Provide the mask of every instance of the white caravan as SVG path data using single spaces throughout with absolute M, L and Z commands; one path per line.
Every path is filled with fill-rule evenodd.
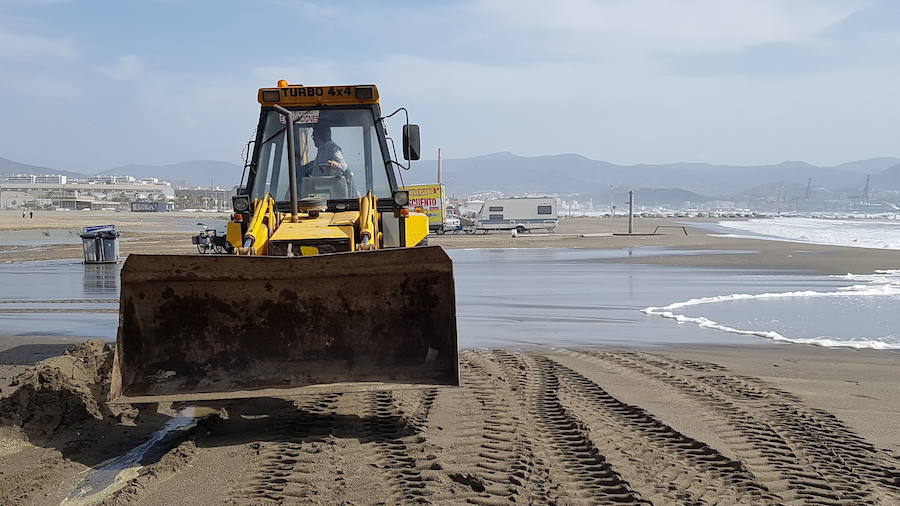
M 557 203 L 555 198 L 545 197 L 536 198 L 528 197 L 518 197 L 514 198 L 502 198 L 485 200 L 475 220 L 475 229 L 468 233 L 474 233 L 477 229 L 486 233 L 490 230 L 510 230 L 515 229 L 519 234 L 536 229 L 544 229 L 550 232 L 558 225 Z

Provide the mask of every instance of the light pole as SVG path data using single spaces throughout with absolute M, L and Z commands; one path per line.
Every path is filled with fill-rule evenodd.
M 633 233 L 633 219 L 634 213 L 633 209 L 634 205 L 634 191 L 629 191 L 628 194 L 629 198 L 627 203 L 629 207 L 628 222 L 628 233 L 631 234 Z
M 614 186 L 611 184 L 609 185 L 610 193 L 610 205 L 609 203 L 610 209 L 610 217 L 613 218 L 614 216 L 614 209 L 615 207 L 613 203 L 614 200 L 613 195 L 613 190 Z

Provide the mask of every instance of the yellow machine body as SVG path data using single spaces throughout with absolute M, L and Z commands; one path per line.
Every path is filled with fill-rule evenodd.
M 348 391 L 405 386 L 458 385 L 455 297 L 451 260 L 440 247 L 427 247 L 428 217 L 409 210 L 398 187 L 378 103 L 378 92 L 374 85 L 308 87 L 279 83 L 279 87 L 259 89 L 261 116 L 247 177 L 235 199 L 235 213 L 225 229 L 230 255 L 130 255 L 123 266 L 119 326 L 110 400 L 118 402 L 149 402 L 281 395 L 307 389 Z M 327 127 L 344 146 L 358 141 L 359 148 L 343 149 L 360 156 L 346 160 L 318 138 Z M 329 166 L 313 165 L 326 155 L 312 156 L 313 141 L 330 150 Z M 285 173 L 293 175 L 291 199 Z

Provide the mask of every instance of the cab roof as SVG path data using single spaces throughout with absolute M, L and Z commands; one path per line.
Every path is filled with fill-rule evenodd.
M 287 106 L 316 106 L 339 105 L 372 104 L 379 104 L 379 96 L 377 88 L 374 84 L 360 85 L 344 85 L 308 86 L 288 84 L 284 81 L 279 81 L 278 86 L 273 88 L 259 88 L 258 93 L 258 102 L 264 106 L 278 105 Z

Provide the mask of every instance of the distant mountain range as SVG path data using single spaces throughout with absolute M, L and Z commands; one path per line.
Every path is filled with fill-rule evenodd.
M 229 188 L 240 183 L 242 175 L 242 167 L 229 162 L 209 160 L 195 160 L 166 165 L 143 165 L 129 164 L 102 171 L 97 175 L 128 175 L 140 178 L 155 177 L 180 185 L 193 186 L 217 186 Z
M 642 164 L 626 166 L 591 159 L 575 154 L 529 157 L 519 156 L 506 152 L 475 157 L 444 160 L 444 182 L 453 192 L 468 193 L 500 189 L 512 193 L 552 192 L 557 193 L 609 193 L 609 187 L 648 188 L 678 188 L 701 195 L 722 197 L 737 194 L 764 183 L 801 184 L 805 186 L 810 178 L 815 186 L 837 189 L 861 190 L 865 184 L 865 174 L 873 174 L 873 183 L 882 181 L 892 189 L 900 189 L 900 163 L 899 158 L 877 158 L 848 163 L 833 167 L 818 167 L 802 161 L 787 161 L 771 165 L 740 166 L 699 163 Z M 432 182 L 436 179 L 436 161 L 422 161 L 403 176 L 408 182 L 421 183 Z
M 7 175 L 26 174 L 44 175 L 49 174 L 64 175 L 68 177 L 77 177 L 82 178 L 87 176 L 80 173 L 31 165 L 18 162 L 0 157 L 0 175 L 9 176 Z
M 744 166 L 697 163 L 619 165 L 574 154 L 525 157 L 505 152 L 480 156 L 444 160 L 444 181 L 451 194 L 463 195 L 481 192 L 498 191 L 511 195 L 533 193 L 577 194 L 602 203 L 608 201 L 612 192 L 616 200 L 629 189 L 638 190 L 645 205 L 729 199 L 745 196 L 763 198 L 781 193 L 782 197 L 795 199 L 804 194 L 809 180 L 820 194 L 860 195 L 865 185 L 866 175 L 871 174 L 872 191 L 900 191 L 900 158 L 883 157 L 850 162 L 828 167 L 821 167 L 800 161 L 787 161 L 776 164 Z M 126 165 L 102 171 L 99 175 L 129 175 L 141 178 L 154 177 L 189 186 L 234 186 L 241 180 L 242 168 L 238 165 L 222 161 L 198 160 L 166 165 Z M 37 174 L 62 174 L 72 177 L 86 177 L 79 173 L 29 165 L 0 158 L 0 174 L 32 173 Z M 432 183 L 436 181 L 436 160 L 415 161 L 412 171 L 402 171 L 405 184 Z
M 56 174 L 74 178 L 84 178 L 95 175 L 127 175 L 139 178 L 156 177 L 179 185 L 207 187 L 211 185 L 229 188 L 239 183 L 242 175 L 242 167 L 232 163 L 222 161 L 204 160 L 188 161 L 166 165 L 144 165 L 130 164 L 113 168 L 94 174 L 87 174 L 25 164 L 0 157 L 0 175 L 31 174 L 43 175 L 48 174 Z

